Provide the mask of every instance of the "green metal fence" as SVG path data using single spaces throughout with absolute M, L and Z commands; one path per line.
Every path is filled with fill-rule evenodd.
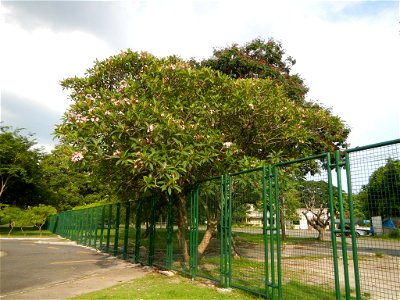
M 387 142 L 334 153 L 328 153 L 220 176 L 199 182 L 187 189 L 184 195 L 148 195 L 132 201 L 110 204 L 85 209 L 63 212 L 50 218 L 48 229 L 77 242 L 132 262 L 176 270 L 192 277 L 204 277 L 217 282 L 224 287 L 236 287 L 270 299 L 400 299 L 400 140 Z

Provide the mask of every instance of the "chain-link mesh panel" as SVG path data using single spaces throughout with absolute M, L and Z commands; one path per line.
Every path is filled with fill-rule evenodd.
M 400 299 L 400 195 L 400 141 L 396 143 L 368 148 L 349 150 L 348 159 L 351 178 L 351 189 L 353 201 L 357 239 L 356 241 L 361 293 L 364 297 L 374 299 Z
M 197 275 L 203 277 L 215 280 L 220 281 L 220 273 L 221 263 L 220 259 L 221 251 L 220 228 L 221 214 L 221 178 L 216 178 L 214 179 L 202 182 L 197 186 L 198 222 L 198 242 L 197 249 L 198 253 L 197 270 Z
M 264 294 L 266 285 L 265 260 L 265 237 L 263 233 L 265 196 L 263 196 L 264 188 L 263 171 L 259 169 L 252 171 L 239 173 L 231 176 L 230 185 L 231 207 L 231 224 L 232 228 L 231 235 L 231 285 L 250 290 L 260 294 Z
M 160 267 L 166 268 L 167 264 L 168 230 L 168 208 L 169 208 L 167 199 L 157 199 L 157 204 L 155 207 L 155 226 L 154 249 L 154 257 L 153 264 Z
M 279 221 L 280 233 L 278 247 L 276 255 L 278 263 L 277 267 L 280 272 L 283 299 L 299 299 L 300 294 L 302 299 L 316 299 L 318 293 L 325 299 L 335 299 L 335 246 L 340 247 L 340 242 L 332 241 L 332 215 L 338 211 L 337 205 L 338 201 L 338 189 L 330 184 L 330 171 L 327 165 L 327 159 L 325 155 L 314 159 L 303 160 L 279 164 L 276 169 L 276 180 L 274 186 L 274 198 L 279 208 L 277 217 Z M 300 293 L 295 290 L 308 290 L 319 291 L 315 293 Z M 330 200 L 333 200 L 334 210 L 330 205 Z

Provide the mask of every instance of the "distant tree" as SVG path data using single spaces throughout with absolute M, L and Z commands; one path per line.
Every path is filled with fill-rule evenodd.
M 83 206 L 105 200 L 111 201 L 111 195 L 112 191 L 105 185 L 101 183 L 98 177 L 92 175 L 96 164 L 92 164 L 92 166 L 72 163 L 71 158 L 75 151 L 69 145 L 57 145 L 52 153 L 43 158 L 40 164 L 43 174 L 41 180 L 43 185 L 47 187 L 47 199 L 42 203 L 53 206 L 59 211 L 69 210 L 77 206 Z
M 0 126 L 0 180 L 0 198 L 3 203 L 14 204 L 20 207 L 35 204 L 41 201 L 40 196 L 40 188 L 37 184 L 41 175 L 39 164 L 40 160 L 43 156 L 42 150 L 34 147 L 36 142 L 30 138 L 32 136 L 26 137 L 20 134 L 21 128 L 11 132 L 11 128 L 6 126 Z
M 40 234 L 41 236 L 43 224 L 44 225 L 45 225 L 47 218 L 52 215 L 57 213 L 57 211 L 54 207 L 46 205 L 40 204 L 39 205 L 39 206 L 32 207 L 28 209 L 26 213 L 30 223 L 31 224 L 39 229 Z
M 300 103 L 304 103 L 304 98 L 308 90 L 300 76 L 297 74 L 291 74 L 291 70 L 297 61 L 289 56 L 285 58 L 285 51 L 281 43 L 271 38 L 266 41 L 258 37 L 242 46 L 235 44 L 225 48 L 215 49 L 211 58 L 202 61 L 199 65 L 210 67 L 236 79 L 241 78 L 251 78 L 270 79 L 283 86 L 287 96 L 291 99 Z
M 336 216 L 336 214 L 339 210 L 338 203 L 338 189 L 333 186 L 333 200 L 334 212 L 331 211 L 329 207 L 329 186 L 327 182 L 320 180 L 322 181 L 306 181 L 302 182 L 300 188 L 301 202 L 304 209 L 302 212 L 306 219 L 309 225 L 319 232 L 318 239 L 320 240 L 324 240 L 324 233 L 328 226 L 333 226 L 330 219 L 332 213 Z M 347 197 L 345 194 L 343 197 L 343 203 L 344 207 L 348 208 Z
M 20 227 L 22 232 L 23 232 L 23 227 L 31 225 L 30 224 L 30 222 L 28 214 L 27 215 L 26 210 L 13 206 L 4 205 L 0 211 L 0 223 L 3 224 L 8 224 L 10 230 L 8 234 L 9 236 L 14 228 L 15 227 Z
M 369 179 L 368 183 L 364 186 L 362 188 L 361 192 L 355 197 L 355 201 L 361 205 L 367 219 L 373 216 L 381 216 L 384 218 L 396 216 L 400 216 L 400 160 L 388 159 L 387 163 L 373 172 Z

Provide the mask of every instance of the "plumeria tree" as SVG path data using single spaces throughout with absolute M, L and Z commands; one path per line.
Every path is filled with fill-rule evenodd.
M 188 222 L 185 188 L 198 180 L 252 166 L 258 166 L 263 159 L 271 160 L 309 152 L 316 137 L 304 124 L 315 117 L 334 118 L 326 110 L 300 106 L 287 97 L 283 88 L 270 79 L 236 79 L 206 67 L 196 67 L 176 57 L 157 58 L 145 52 L 137 53 L 129 50 L 102 61 L 96 61 L 83 78 L 74 77 L 62 81 L 62 86 L 71 91 L 72 106 L 65 114 L 63 122 L 57 127 L 56 132 L 61 141 L 75 149 L 71 157 L 72 161 L 83 164 L 96 164 L 96 175 L 118 188 L 122 192 L 138 193 L 149 191 L 176 195 L 177 200 L 179 234 L 185 257 L 188 258 L 185 236 Z

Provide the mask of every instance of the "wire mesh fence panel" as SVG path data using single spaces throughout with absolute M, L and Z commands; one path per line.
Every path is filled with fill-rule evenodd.
M 127 248 L 126 255 L 125 259 L 130 261 L 135 262 L 136 236 L 136 221 L 138 217 L 137 214 L 138 214 L 137 209 L 137 201 L 135 201 L 129 203 L 129 207 L 126 208 L 129 212 L 129 216 L 128 229 L 129 227 L 128 235 Z
M 264 205 L 265 199 L 263 195 L 264 190 L 263 175 L 262 169 L 258 169 L 253 171 L 239 173 L 231 176 L 230 185 L 231 207 L 231 223 L 232 227 L 231 234 L 231 285 L 237 287 L 255 292 L 261 294 L 265 294 L 266 284 L 265 261 L 265 241 L 263 232 L 264 214 Z
M 220 270 L 221 266 L 220 256 L 221 254 L 220 223 L 221 217 L 221 180 L 219 177 L 214 179 L 209 180 L 199 183 L 196 194 L 198 209 L 198 232 L 196 245 L 194 245 L 198 253 L 197 262 L 197 275 L 203 277 L 211 279 L 219 282 L 221 278 Z
M 348 160 L 351 179 L 351 190 L 354 209 L 357 251 L 360 288 L 363 297 L 373 299 L 400 299 L 400 195 L 400 139 L 392 143 L 373 145 L 348 151 Z
M 154 205 L 155 212 L 154 216 L 155 222 L 154 248 L 154 252 L 153 265 L 165 268 L 167 267 L 167 258 L 168 236 L 168 204 L 167 199 L 158 198 L 155 207 Z
M 140 203 L 137 210 L 136 230 L 135 235 L 136 235 L 135 256 L 135 261 L 142 264 L 147 265 L 152 265 L 154 257 L 154 239 L 155 221 L 154 217 L 155 211 L 155 203 L 156 201 L 155 196 L 150 196 L 148 197 L 143 197 L 139 199 Z
M 126 219 L 127 215 L 127 211 L 126 207 L 127 203 L 123 202 L 122 203 L 118 203 L 118 212 L 115 217 L 119 219 L 118 220 L 115 225 L 116 229 L 115 233 L 116 235 L 114 249 L 114 256 L 124 259 L 126 255 L 124 252 L 125 248 L 125 234 L 129 234 L 129 226 L 127 229 L 126 224 L 127 220 Z M 129 221 L 128 219 L 128 223 L 129 225 Z
M 172 256 L 171 269 L 181 272 L 185 274 L 190 274 L 190 259 L 189 254 L 190 248 L 190 233 L 189 229 L 190 207 L 190 197 L 188 192 L 187 194 L 183 194 L 175 198 L 173 202 L 172 225 L 171 224 L 172 236 Z
M 331 179 L 330 169 L 327 165 L 327 157 L 323 155 L 320 157 L 278 164 L 276 171 L 276 179 L 274 185 L 274 196 L 279 208 L 277 218 L 280 229 L 280 240 L 277 246 L 280 253 L 276 252 L 277 269 L 279 270 L 282 290 L 283 299 L 336 299 L 335 275 L 339 272 L 335 272 L 336 248 L 336 238 L 332 239 L 332 212 L 337 210 L 333 207 L 338 201 L 338 188 L 330 185 Z
M 337 152 L 333 161 L 329 153 L 269 166 L 243 172 L 217 177 L 197 183 L 184 193 L 175 194 L 172 199 L 161 199 L 154 196 L 137 198 L 134 202 L 119 203 L 66 212 L 50 217 L 48 228 L 56 233 L 104 252 L 147 265 L 154 265 L 218 281 L 225 287 L 234 286 L 273 299 L 400 299 L 400 140 Z

